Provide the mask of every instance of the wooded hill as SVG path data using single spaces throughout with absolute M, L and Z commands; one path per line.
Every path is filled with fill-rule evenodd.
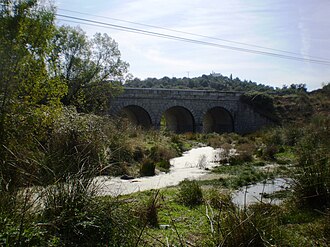
M 163 88 L 182 89 L 205 90 L 230 91 L 240 91 L 245 92 L 242 96 L 241 100 L 255 108 L 259 113 L 274 120 L 277 123 L 300 122 L 310 119 L 313 115 L 318 113 L 327 115 L 330 111 L 330 84 L 326 84 L 323 88 L 311 92 L 307 92 L 306 84 L 297 84 L 285 85 L 281 88 L 276 88 L 259 83 L 239 79 L 237 76 L 234 80 L 231 76 L 227 77 L 220 74 L 211 74 L 209 75 L 203 75 L 199 77 L 191 78 L 174 78 L 164 77 L 160 79 L 150 78 L 143 80 L 136 78 L 126 83 L 124 87 L 145 88 Z

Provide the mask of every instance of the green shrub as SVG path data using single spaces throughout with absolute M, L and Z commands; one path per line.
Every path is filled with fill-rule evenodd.
M 200 185 L 195 181 L 183 180 L 179 185 L 179 200 L 185 205 L 189 207 L 191 207 L 199 205 L 203 202 L 203 194 Z
M 38 220 L 34 205 L 34 200 L 37 198 L 34 198 L 33 191 L 28 189 L 24 191 L 5 191 L 0 189 L 0 246 L 45 246 L 47 245 L 46 241 L 44 237 L 46 232 L 43 228 L 38 226 L 36 223 Z
M 156 167 L 157 167 L 162 171 L 168 172 L 170 169 L 171 165 L 169 161 L 167 160 L 163 160 L 161 161 L 156 163 Z
M 278 117 L 276 116 L 274 104 L 274 100 L 272 96 L 268 94 L 259 92 L 250 92 L 243 94 L 240 96 L 240 100 L 244 103 L 245 103 L 251 106 L 259 113 L 273 120 L 274 121 L 278 121 Z
M 152 227 L 157 227 L 159 226 L 158 217 L 158 209 L 159 205 L 158 202 L 159 190 L 155 191 L 157 192 L 151 194 L 148 199 L 144 202 L 143 201 L 143 205 L 139 207 L 140 214 L 140 218 L 141 218 L 145 225 L 148 225 Z
M 155 164 L 151 159 L 145 158 L 142 162 L 140 170 L 140 175 L 143 176 L 154 176 L 155 174 Z
M 209 190 L 206 196 L 206 199 L 208 203 L 212 208 L 220 210 L 225 210 L 232 209 L 235 207 L 233 201 L 232 203 L 232 199 L 231 194 L 227 193 L 220 192 L 220 191 L 216 189 L 213 189 Z
M 233 155 L 228 158 L 228 163 L 232 166 L 234 166 L 243 165 L 244 163 L 251 162 L 253 159 L 252 155 L 248 153 L 242 152 L 244 153 L 241 153 L 237 155 Z
M 141 147 L 135 147 L 134 151 L 133 152 L 133 156 L 134 160 L 138 162 L 142 161 L 144 157 L 144 153 Z
M 128 208 L 127 203 L 122 203 L 108 198 L 107 200 L 95 197 L 97 189 L 91 179 L 85 177 L 83 173 L 65 178 L 65 182 L 60 182 L 47 187 L 43 193 L 44 208 L 40 219 L 39 220 L 46 230 L 45 238 L 48 242 L 53 241 L 55 236 L 61 246 L 104 246 L 110 243 L 114 246 L 132 246 L 137 237 L 137 231 L 139 224 L 137 219 L 131 212 L 131 208 Z
M 319 117 L 314 119 L 308 126 L 304 128 L 304 136 L 298 144 L 296 150 L 298 159 L 297 170 L 294 176 L 294 181 L 295 185 L 294 188 L 296 196 L 300 205 L 309 208 L 323 210 L 330 207 L 330 156 L 329 152 L 330 140 L 330 117 Z
M 276 217 L 277 213 L 276 207 L 266 204 L 257 204 L 249 207 L 245 210 L 234 207 L 230 207 L 225 210 L 220 210 L 215 218 L 213 216 L 213 224 L 215 227 L 212 234 L 212 238 L 210 240 L 214 246 L 227 246 L 231 247 L 242 246 L 270 246 L 274 240 L 272 235 L 273 231 L 277 225 Z
M 175 157 L 176 157 L 177 153 L 175 149 L 171 146 L 159 145 L 155 145 L 157 146 L 153 146 L 150 150 L 149 158 L 153 160 L 155 162 L 159 162 L 165 160 L 169 160 Z
M 273 144 L 271 144 L 264 146 L 262 149 L 261 153 L 261 157 L 266 160 L 271 160 L 271 161 L 275 160 L 275 155 L 277 154 L 278 150 L 278 146 L 277 146 Z

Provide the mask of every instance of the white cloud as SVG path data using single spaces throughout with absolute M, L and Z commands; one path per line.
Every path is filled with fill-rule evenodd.
M 313 1 L 303 0 L 281 1 L 263 0 L 265 1 L 255 0 L 248 1 L 242 0 L 174 0 L 115 0 L 111 1 L 99 0 L 92 6 L 93 14 L 164 27 L 217 38 L 237 41 L 278 49 L 328 58 L 330 57 L 330 35 L 328 31 L 330 24 L 328 14 L 330 10 L 330 2 L 326 0 Z M 141 77 L 186 76 L 189 70 L 192 77 L 210 73 L 212 70 L 227 75 L 231 73 L 241 78 L 266 83 L 272 83 L 277 86 L 281 86 L 285 83 L 308 83 L 314 88 L 330 78 L 330 67 L 240 52 L 159 38 L 107 29 L 101 29 L 94 27 L 88 27 L 88 33 L 107 32 L 118 42 L 123 58 L 131 64 L 131 71 L 134 76 Z M 158 32 L 211 42 L 219 42 L 224 45 L 239 46 L 238 44 L 214 40 L 121 22 L 116 22 L 112 20 L 99 19 L 108 22 Z M 84 10 L 91 2 L 80 1 L 80 4 L 76 4 L 74 10 Z M 63 1 L 61 7 L 64 8 L 68 1 Z M 249 49 L 260 49 L 255 47 L 243 46 Z

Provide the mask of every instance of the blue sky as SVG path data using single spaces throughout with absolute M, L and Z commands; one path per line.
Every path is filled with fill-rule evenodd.
M 310 58 L 328 61 L 328 65 L 279 58 L 271 56 L 259 55 L 215 47 L 172 40 L 81 24 L 79 25 L 89 36 L 97 32 L 106 33 L 117 41 L 123 59 L 130 64 L 130 73 L 135 77 L 143 79 L 149 77 L 161 78 L 165 76 L 172 77 L 194 77 L 209 74 L 213 71 L 228 76 L 237 77 L 277 87 L 294 83 L 306 83 L 309 90 L 322 87 L 322 83 L 330 82 L 330 0 L 324 0 L 217 0 L 114 0 L 110 1 L 102 0 L 86 1 L 70 0 L 55 0 L 55 4 L 58 8 L 58 13 L 119 25 L 188 38 L 197 40 L 242 48 L 294 56 L 308 59 Z M 246 46 L 239 44 L 163 30 L 105 18 L 111 18 L 151 25 L 242 43 L 246 43 L 254 46 Z M 259 48 L 255 45 L 295 53 L 290 54 Z M 58 24 L 78 25 L 71 22 L 58 21 Z M 90 15 L 68 12 L 68 10 L 82 12 Z

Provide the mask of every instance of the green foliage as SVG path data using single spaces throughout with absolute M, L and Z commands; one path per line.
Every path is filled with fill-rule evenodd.
M 223 193 L 216 189 L 210 189 L 209 191 L 208 189 L 206 196 L 206 200 L 212 208 L 220 210 L 229 210 L 227 209 L 233 210 L 235 207 L 234 203 L 232 202 L 232 198 L 230 194 L 228 193 Z
M 278 117 L 276 116 L 273 98 L 271 95 L 264 93 L 252 91 L 253 92 L 248 92 L 241 95 L 240 99 L 242 102 L 247 104 L 254 108 L 257 112 L 275 121 L 278 121 Z
M 111 246 L 133 246 L 137 241 L 140 223 L 138 218 L 133 214 L 134 205 L 128 205 L 127 202 L 122 202 L 117 199 L 95 197 L 96 187 L 89 175 L 82 171 L 74 175 L 68 176 L 62 182 L 58 182 L 38 190 L 31 190 L 27 189 L 15 192 L 17 193 L 0 191 L 0 246 L 104 246 L 111 243 Z
M 93 39 L 88 39 L 87 35 L 79 28 L 74 28 L 67 26 L 61 26 L 57 31 L 53 40 L 54 46 L 51 62 L 51 66 L 53 73 L 59 76 L 68 86 L 68 94 L 63 97 L 62 102 L 66 105 L 72 105 L 76 106 L 78 110 L 83 112 L 106 113 L 110 105 L 110 101 L 112 97 L 121 92 L 121 84 L 124 80 L 127 72 L 128 64 L 120 59 L 120 52 L 118 48 L 118 44 L 106 34 L 101 35 L 100 33 L 95 34 Z
M 33 173 L 33 167 L 25 157 L 36 155 L 38 144 L 47 141 L 49 131 L 54 120 L 59 114 L 61 110 L 60 100 L 66 92 L 66 85 L 61 82 L 58 77 L 49 74 L 46 62 L 52 49 L 50 41 L 54 32 L 54 10 L 50 7 L 42 7 L 35 0 L 25 0 L 23 1 L 4 1 L 0 10 L 0 120 L 0 155 L 3 160 L 1 167 L 2 181 L 8 187 L 10 181 L 10 186 L 19 183 L 21 170 Z
M 257 204 L 249 207 L 245 210 L 234 207 L 227 207 L 226 210 L 219 210 L 217 215 L 213 217 L 212 221 L 215 228 L 212 233 L 212 238 L 209 239 L 209 244 L 217 246 L 268 246 L 272 243 L 268 241 L 272 239 L 272 234 L 273 230 L 277 224 L 275 217 L 277 213 L 276 207 L 266 204 Z
M 92 238 L 98 239 L 102 243 L 101 236 L 97 236 L 98 230 L 94 221 L 96 220 L 90 210 L 92 197 L 94 192 L 91 186 L 91 179 L 85 179 L 83 174 L 81 173 L 74 176 L 67 176 L 64 182 L 59 182 L 47 188 L 44 193 L 44 209 L 42 218 L 45 224 L 49 225 L 48 233 L 49 232 L 51 236 L 58 236 L 61 242 L 65 246 L 80 246 L 82 245 L 87 246 L 92 242 Z
M 159 145 L 152 146 L 150 150 L 149 158 L 156 162 L 168 161 L 173 158 L 176 157 L 177 153 L 177 151 L 173 148 L 171 146 L 161 145 L 157 144 Z
M 151 159 L 145 158 L 142 162 L 140 170 L 140 175 L 143 176 L 154 176 L 155 174 L 155 164 Z
M 228 159 L 228 163 L 233 166 L 238 165 L 242 165 L 245 163 L 250 162 L 253 160 L 253 156 L 256 148 L 255 147 L 253 144 L 249 143 L 242 143 L 244 144 L 237 145 L 237 151 L 236 149 L 237 154 L 235 155 L 231 155 Z
M 268 172 L 257 167 L 252 163 L 245 163 L 247 164 L 234 166 L 232 165 L 224 165 L 214 168 L 214 172 L 225 175 L 224 178 L 221 178 L 214 181 L 204 181 L 200 183 L 205 184 L 210 184 L 219 185 L 228 188 L 238 189 L 240 187 L 250 185 L 264 180 L 275 176 L 272 172 Z
M 298 144 L 296 150 L 298 157 L 297 173 L 294 177 L 295 183 L 295 190 L 297 198 L 301 205 L 307 207 L 311 208 L 324 209 L 330 207 L 330 156 L 328 150 L 330 143 L 330 118 L 328 117 L 319 116 L 314 118 L 310 124 L 304 128 L 304 136 Z
M 282 123 L 299 123 L 306 122 L 306 120 L 310 119 L 315 112 L 315 111 L 312 99 L 309 94 L 303 93 L 297 93 L 293 94 L 274 95 L 274 104 L 276 109 L 276 113 L 280 118 Z
M 111 163 L 111 150 L 109 147 L 112 141 L 110 133 L 110 123 L 106 118 L 90 115 L 79 114 L 73 109 L 64 109 L 63 113 L 53 125 L 53 131 L 49 133 L 49 140 L 40 146 L 39 151 L 39 155 L 35 157 L 25 157 L 31 159 L 31 164 L 33 164 L 37 179 L 34 183 L 43 184 L 50 184 L 56 181 L 60 181 L 68 175 L 76 174 L 82 170 L 88 172 L 90 177 L 100 173 Z
M 170 162 L 166 160 L 162 160 L 162 161 L 156 163 L 156 167 L 160 169 L 162 171 L 168 172 L 169 171 L 171 166 Z
M 149 152 L 148 159 L 154 163 L 159 168 L 164 171 L 168 171 L 169 170 L 171 165 L 169 161 L 171 159 L 175 157 L 176 157 L 178 152 L 173 148 L 173 145 L 163 145 L 156 144 L 156 145 L 151 147 Z
M 183 180 L 179 185 L 180 189 L 179 190 L 179 200 L 185 205 L 191 207 L 199 205 L 203 202 L 203 194 L 200 185 L 195 181 Z
M 260 84 L 258 84 L 255 82 L 243 80 L 243 81 L 238 78 L 232 79 L 234 78 L 221 75 L 215 76 L 211 74 L 209 75 L 203 75 L 199 77 L 193 78 L 174 78 L 164 77 L 160 79 L 152 78 L 148 78 L 141 81 L 140 79 L 136 78 L 127 82 L 125 86 L 131 87 L 144 88 L 175 88 L 180 89 L 209 90 L 232 91 L 274 91 L 274 88 Z
M 286 207 L 282 207 L 282 213 L 278 215 L 280 223 L 276 232 L 274 236 L 277 245 L 286 246 L 328 246 L 328 243 L 326 241 L 329 235 L 325 233 L 326 225 L 323 224 L 327 223 L 320 213 L 315 211 L 303 209 L 295 207 L 294 203 L 290 202 L 291 205 L 286 204 Z
M 159 202 L 158 204 L 159 198 L 159 190 L 155 191 L 157 192 L 151 194 L 143 203 L 144 204 L 140 206 L 139 210 L 141 219 L 144 224 L 153 227 L 158 227 L 159 225 L 158 212 Z

